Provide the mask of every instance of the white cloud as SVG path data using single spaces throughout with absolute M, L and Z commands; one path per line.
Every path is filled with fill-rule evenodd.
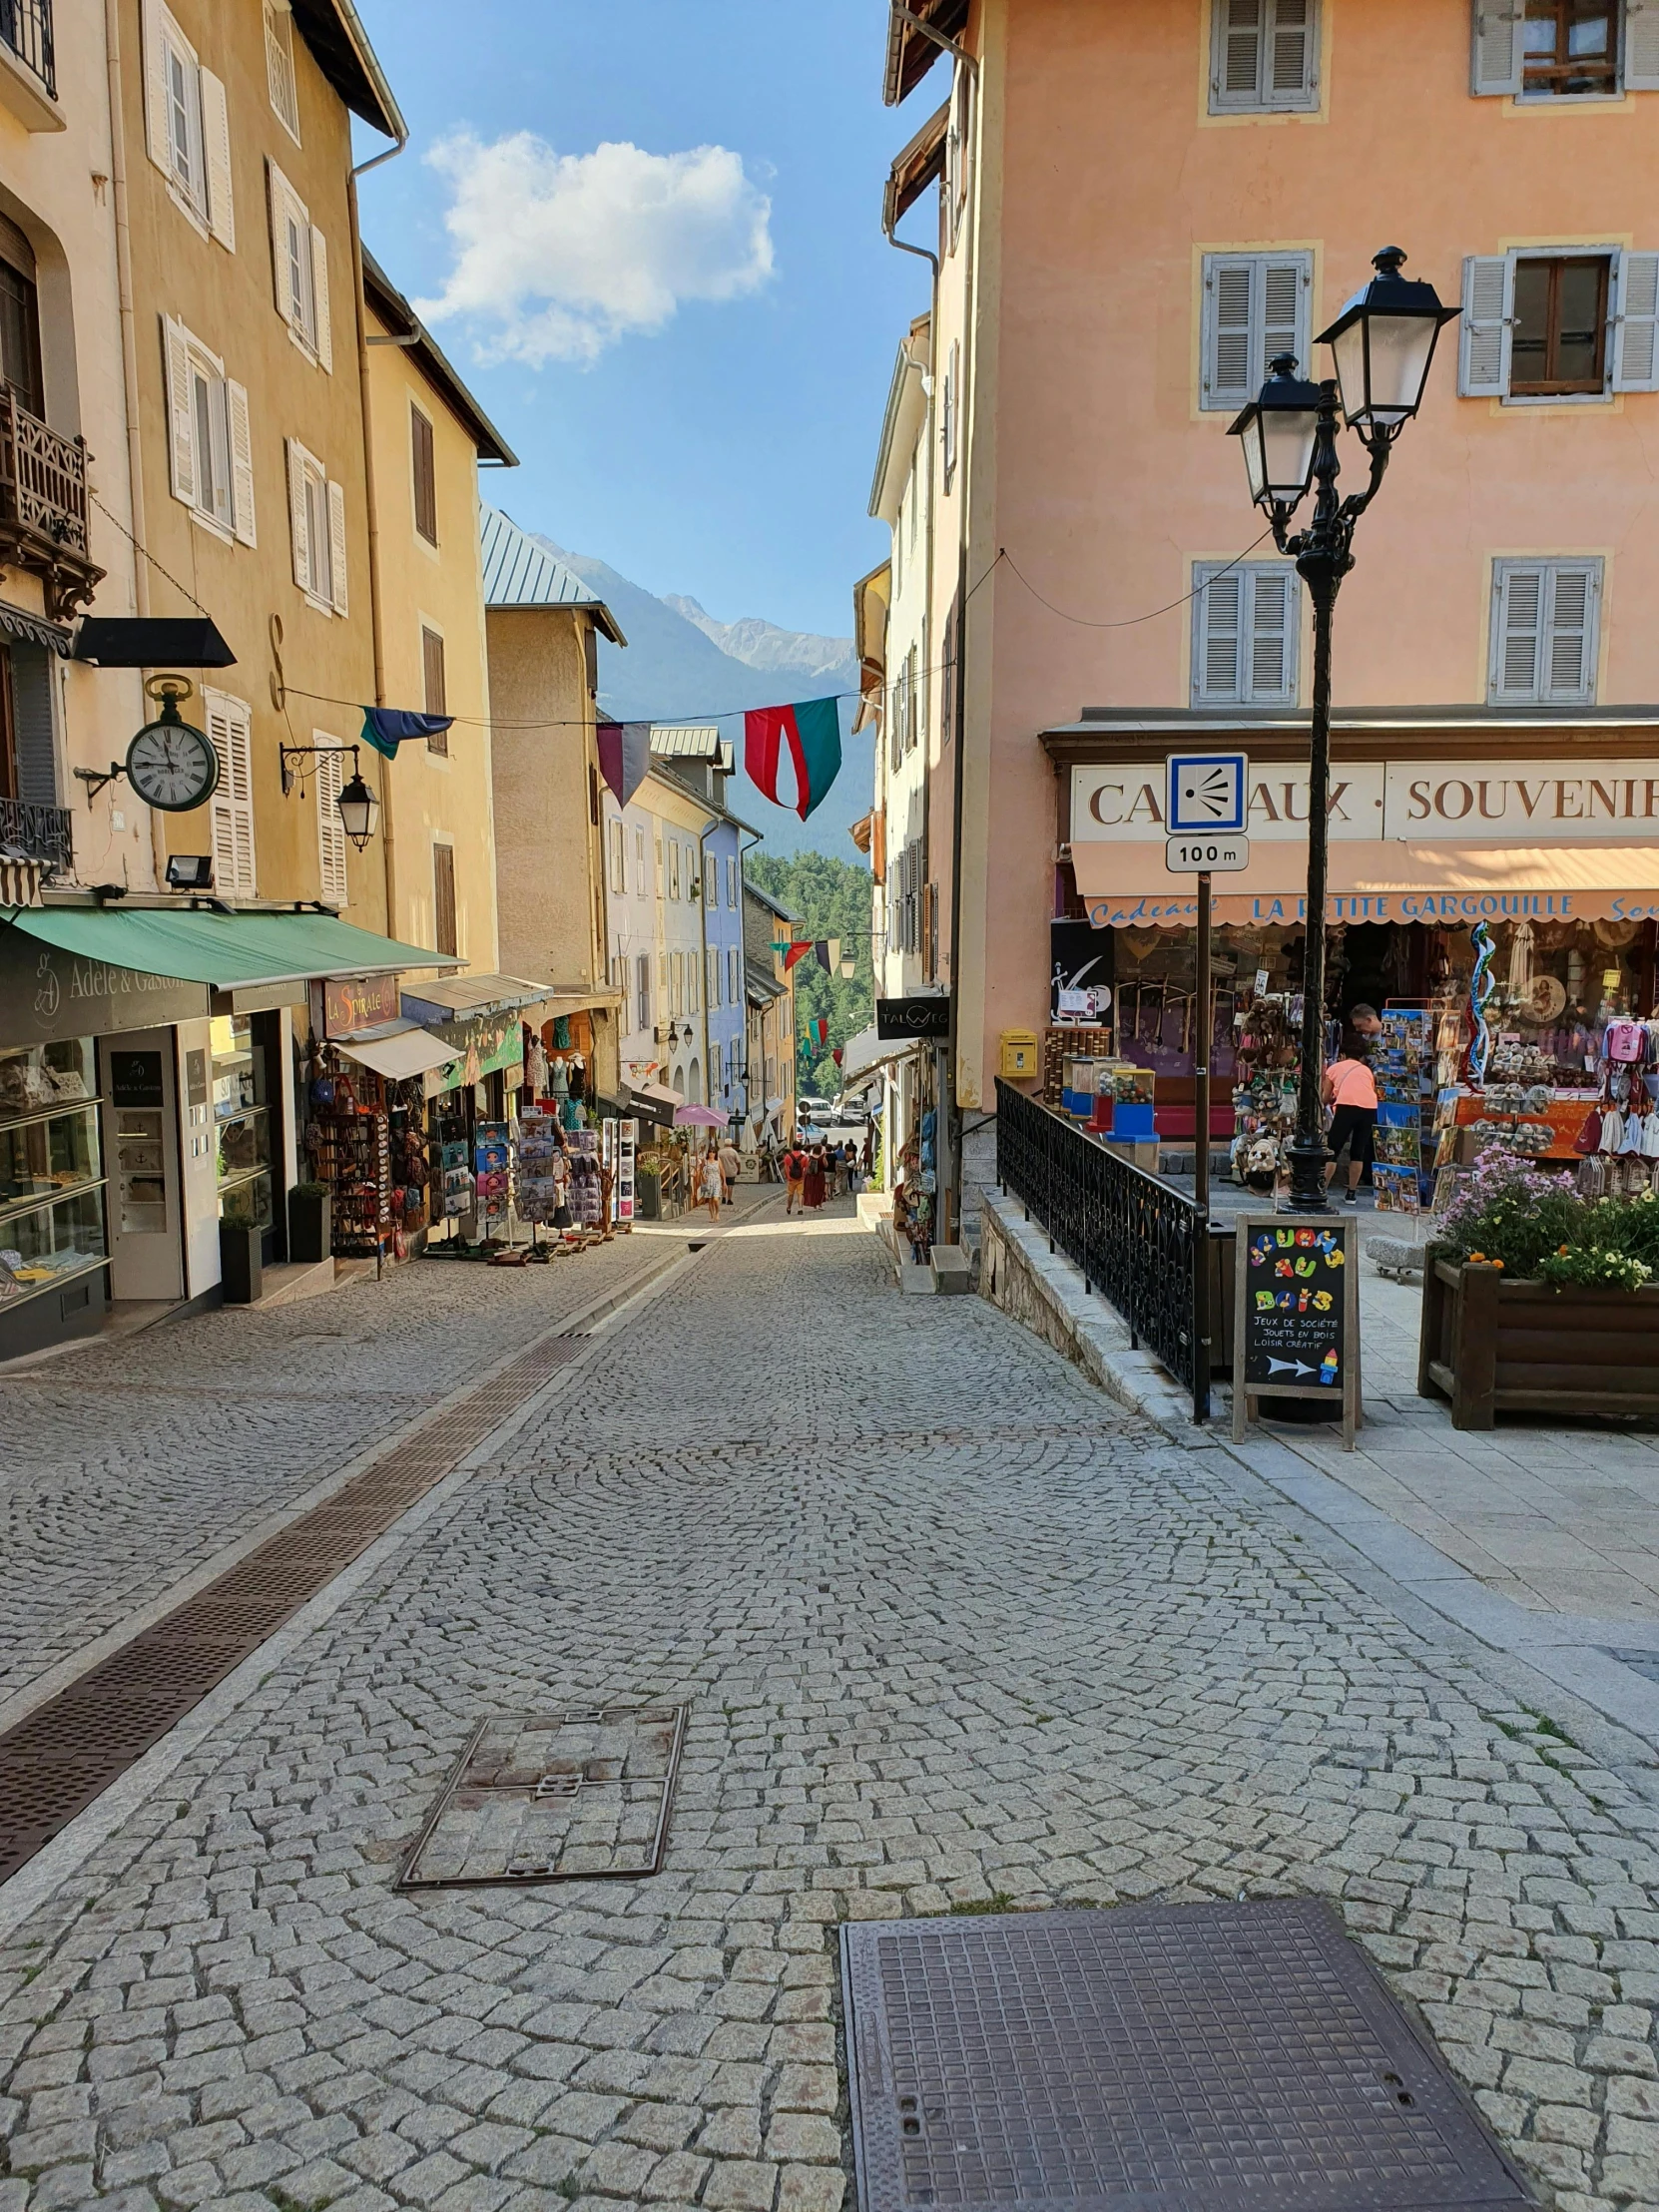
M 747 179 L 741 156 L 717 145 L 657 156 L 628 143 L 605 143 L 586 156 L 561 155 L 532 133 L 520 132 L 486 145 L 465 132 L 442 141 L 426 157 L 453 185 L 453 201 L 444 219 L 458 256 L 440 297 L 416 303 L 427 320 L 463 316 L 496 329 L 483 339 L 485 353 L 538 365 L 552 359 L 591 363 L 618 337 L 661 330 L 684 300 L 723 301 L 754 290 L 772 274 L 771 201 Z

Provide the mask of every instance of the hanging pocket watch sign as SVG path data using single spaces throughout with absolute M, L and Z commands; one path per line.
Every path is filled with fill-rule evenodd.
M 220 766 L 217 749 L 204 731 L 182 721 L 178 702 L 191 696 L 194 688 L 184 676 L 168 674 L 151 678 L 145 685 L 146 695 L 160 703 L 160 716 L 136 732 L 127 754 L 126 773 L 134 793 L 154 810 L 171 813 L 190 812 L 204 805 L 219 786 Z

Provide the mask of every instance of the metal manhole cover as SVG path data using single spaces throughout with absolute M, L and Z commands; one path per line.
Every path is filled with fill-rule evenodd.
M 908 2212 L 909 2207 L 1064 2207 L 1075 2212 L 1462 2212 L 1531 2202 L 1441 2062 L 1320 1901 L 1298 1901 L 845 1925 L 841 1932 L 849 2081 L 862 2212 Z
M 398 1889 L 649 1876 L 661 1867 L 688 1708 L 668 1704 L 637 1708 L 592 1707 L 539 1716 L 498 1716 L 479 1723 L 398 1877 Z

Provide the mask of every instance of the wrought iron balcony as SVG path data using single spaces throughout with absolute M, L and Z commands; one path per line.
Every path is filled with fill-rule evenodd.
M 0 857 L 39 861 L 52 870 L 68 875 L 73 869 L 72 815 L 67 809 L 0 798 Z
M 67 620 L 91 597 L 104 572 L 90 560 L 85 441 L 65 438 L 25 409 L 9 387 L 0 385 L 0 566 L 18 568 L 42 578 L 48 614 L 55 620 Z
M 34 74 L 50 97 L 56 98 L 52 10 L 52 0 L 0 0 L 0 41 Z

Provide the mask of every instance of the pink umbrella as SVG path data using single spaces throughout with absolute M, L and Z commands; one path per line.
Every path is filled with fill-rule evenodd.
M 676 1126 L 692 1126 L 708 1128 L 725 1128 L 727 1117 L 709 1108 L 694 1104 L 683 1104 L 676 1109 L 674 1118 Z

